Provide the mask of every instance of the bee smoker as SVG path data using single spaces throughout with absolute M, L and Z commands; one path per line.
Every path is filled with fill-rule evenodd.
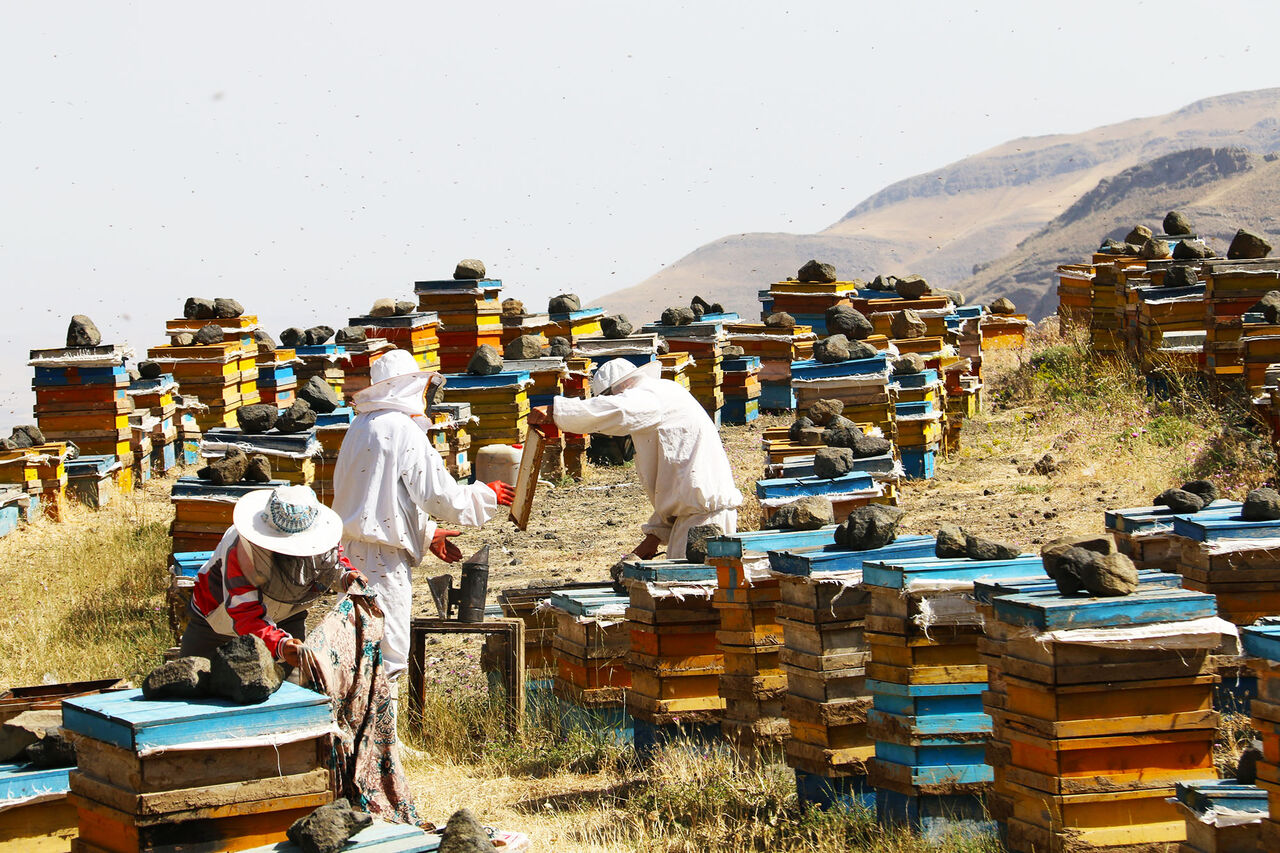
M 454 588 L 452 575 L 446 574 L 429 579 L 428 583 L 441 620 L 453 620 L 465 623 L 478 623 L 484 621 L 484 614 L 489 572 L 489 546 L 487 545 L 462 563 L 460 585 Z M 456 611 L 456 616 L 450 615 Z

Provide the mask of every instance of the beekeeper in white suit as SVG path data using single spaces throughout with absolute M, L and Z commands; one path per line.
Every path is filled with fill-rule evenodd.
M 501 506 L 512 503 L 512 486 L 501 482 L 460 485 L 452 477 L 428 438 L 424 396 L 433 374 L 420 371 L 411 353 L 394 349 L 371 365 L 371 385 L 353 396 L 357 415 L 345 435 L 334 473 L 334 509 L 343 520 L 343 547 L 352 565 L 367 576 L 386 617 L 382 646 L 386 672 L 393 681 L 407 666 L 412 598 L 412 571 L 429 551 L 448 563 L 461 559 L 461 551 L 449 539 L 460 531 L 440 529 L 432 517 L 458 525 L 483 526 Z
M 683 560 L 690 528 L 715 523 L 726 533 L 736 533 L 736 511 L 743 499 L 734 484 L 732 470 L 715 425 L 690 392 L 673 381 L 661 379 L 661 363 L 656 361 L 638 367 L 619 357 L 603 364 L 591 379 L 592 398 L 582 400 L 557 396 L 547 408 L 531 411 L 530 424 L 552 422 L 563 431 L 580 434 L 599 433 L 616 436 L 631 435 L 635 449 L 635 466 L 644 489 L 655 511 L 643 528 L 645 536 L 632 552 L 642 559 L 651 559 L 665 543 L 667 558 Z

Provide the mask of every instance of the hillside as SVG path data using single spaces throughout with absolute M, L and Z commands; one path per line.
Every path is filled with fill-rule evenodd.
M 687 301 L 695 292 L 752 317 L 757 314 L 756 292 L 816 256 L 835 264 L 843 277 L 868 277 L 880 272 L 922 274 L 941 286 L 955 286 L 976 296 L 988 294 L 995 281 L 992 262 L 1019 251 L 1019 246 L 1107 179 L 1164 156 L 1192 149 L 1242 148 L 1260 155 L 1280 147 L 1280 88 L 1222 95 L 1199 101 L 1167 115 L 1136 119 L 1075 134 L 1017 139 L 938 169 L 893 184 L 857 204 L 837 222 L 818 234 L 752 233 L 728 235 L 703 246 L 639 284 L 600 298 L 598 304 L 648 321 L 666 304 Z M 1024 304 L 1040 305 L 1052 285 L 1051 277 L 1043 277 L 1038 286 L 1027 269 L 1016 283 Z M 1265 229 L 1269 214 L 1246 205 L 1227 219 Z M 1185 202 L 1200 204 L 1200 196 L 1191 192 Z M 1061 256 L 1041 260 L 1048 270 Z M 1153 203 L 1159 187 L 1148 187 Z

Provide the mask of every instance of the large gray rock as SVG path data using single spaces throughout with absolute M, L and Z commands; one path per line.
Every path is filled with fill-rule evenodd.
M 1171 248 L 1168 242 L 1153 237 L 1146 240 L 1141 246 L 1140 255 L 1143 259 L 1150 260 L 1166 259 L 1171 257 Z
M 540 335 L 525 334 L 511 340 L 504 348 L 504 358 L 516 360 L 533 359 L 541 357 L 544 340 Z
M 306 402 L 315 413 L 320 414 L 330 413 L 342 406 L 343 402 L 331 386 L 318 376 L 313 376 L 297 390 L 297 397 Z
M 145 360 L 138 363 L 138 370 L 140 378 L 145 379 L 152 380 L 160 378 L 163 374 L 163 367 L 157 362 L 150 360 Z
M 349 344 L 357 344 L 366 342 L 368 337 L 365 327 L 360 326 L 347 326 L 338 330 L 335 337 L 335 343 L 340 345 Z
M 494 846 L 483 826 L 469 809 L 464 808 L 454 813 L 449 819 L 442 833 L 438 853 L 492 853 Z
M 858 360 L 876 357 L 881 353 L 872 346 L 864 341 L 853 340 L 848 342 L 849 359 L 854 360 Z
M 333 328 L 326 325 L 318 325 L 308 329 L 305 333 L 304 338 L 304 344 L 307 346 L 320 346 L 326 344 L 333 336 L 335 332 Z
M 1250 491 L 1243 502 L 1242 519 L 1249 521 L 1266 521 L 1280 519 L 1280 492 L 1270 488 L 1261 488 Z
M 287 839 L 298 847 L 301 853 L 338 853 L 346 847 L 350 838 L 373 823 L 372 815 L 352 808 L 346 798 L 341 798 L 320 808 L 294 822 L 286 831 Z
M 918 275 L 909 275 L 897 280 L 895 288 L 897 294 L 904 299 L 918 299 L 930 294 L 931 289 L 926 279 Z
M 183 332 L 171 336 L 171 345 L 178 347 L 186 347 L 194 345 L 195 341 L 195 335 L 188 332 Z
M 798 443 L 801 441 L 804 430 L 812 428 L 815 426 L 814 422 L 808 417 L 803 416 L 796 419 L 789 427 L 788 436 L 791 441 Z
M 569 340 L 562 336 L 554 336 L 549 340 L 548 354 L 553 357 L 564 358 L 568 358 L 572 356 L 572 346 Z
M 824 435 L 825 444 L 832 447 L 846 447 L 852 450 L 855 458 L 865 458 L 883 455 L 891 451 L 892 443 L 886 439 L 868 436 L 850 422 L 846 421 L 828 429 Z
M 581 310 L 581 299 L 575 294 L 566 293 L 557 295 L 549 300 L 548 309 L 548 314 L 565 314 Z
M 209 298 L 189 297 L 185 302 L 183 312 L 184 318 L 206 320 L 216 318 L 215 302 Z
M 660 319 L 660 324 L 666 326 L 681 326 L 688 325 L 694 322 L 695 318 L 694 312 L 689 308 L 681 306 L 675 306 L 666 308 L 662 313 Z
M 45 443 L 45 438 L 41 429 L 34 424 L 14 426 L 10 439 L 16 449 L 22 449 L 36 447 Z
M 837 281 L 836 270 L 833 264 L 819 262 L 815 260 L 810 260 L 801 267 L 797 274 L 797 280 L 802 282 L 823 283 L 832 283 Z
M 483 261 L 476 259 L 465 259 L 458 262 L 455 268 L 453 275 L 454 280 L 481 280 L 485 279 L 487 273 Z
M 522 301 L 514 298 L 507 298 L 502 303 L 502 316 L 509 316 L 516 317 L 525 315 L 525 307 Z
M 267 700 L 281 685 L 282 681 L 280 673 L 264 642 L 256 635 L 242 635 L 224 644 L 216 650 L 211 660 L 210 689 L 212 693 L 238 704 L 258 704 Z
M 306 331 L 298 327 L 288 327 L 280 333 L 280 342 L 283 347 L 288 348 L 295 348 L 305 344 L 306 336 Z
M 727 359 L 732 358 L 739 358 L 745 356 L 745 351 L 742 346 L 728 345 L 722 348 L 721 353 L 723 357 Z
M 1204 502 L 1198 495 L 1176 488 L 1172 488 L 1164 491 L 1153 499 L 1153 505 L 1165 505 L 1177 514 L 1195 513 L 1204 507 Z
M 926 361 L 922 356 L 916 353 L 908 353 L 892 360 L 892 372 L 896 375 L 912 375 L 921 373 L 926 367 Z
M 94 347 L 101 345 L 101 333 L 91 319 L 85 315 L 78 314 L 73 316 L 69 324 L 66 336 L 66 344 L 67 348 Z
M 1207 506 L 1219 498 L 1219 494 L 1216 485 L 1210 481 L 1205 479 L 1200 479 L 1183 483 L 1182 490 L 1193 494 L 1200 498 L 1204 506 Z
M 724 535 L 724 531 L 719 525 L 711 524 L 693 526 L 689 531 L 686 545 L 685 560 L 691 563 L 705 563 L 707 556 L 707 542 L 711 539 L 720 537 Z
M 924 321 L 917 312 L 911 309 L 904 309 L 893 314 L 891 318 L 891 332 L 894 339 L 911 339 L 923 337 L 927 334 L 927 327 Z
M 1280 290 L 1274 290 L 1268 292 L 1259 302 L 1252 306 L 1251 311 L 1261 313 L 1268 324 L 1280 324 Z
M 223 457 L 213 460 L 206 466 L 197 471 L 197 476 L 216 485 L 230 485 L 240 482 L 244 475 L 248 465 L 248 456 L 241 450 L 235 447 L 228 447 Z
M 276 429 L 280 432 L 286 434 L 293 434 L 305 431 L 315 426 L 317 422 L 317 415 L 306 400 L 299 398 L 280 414 L 276 424 Z
M 236 410 L 237 423 L 244 434 L 259 434 L 267 432 L 277 424 L 279 411 L 275 405 L 267 404 L 256 404 L 242 407 Z
M 935 538 L 935 556 L 944 559 L 967 558 L 967 536 L 959 526 L 953 525 L 944 525 L 938 529 Z
M 836 363 L 849 360 L 850 356 L 849 342 L 845 335 L 837 333 L 815 343 L 813 351 L 814 358 L 818 361 L 824 363 Z
M 842 415 L 844 407 L 843 401 L 836 399 L 821 399 L 809 406 L 808 417 L 812 424 L 823 426 L 829 426 L 834 419 Z
M 254 483 L 269 483 L 272 479 L 272 471 L 270 459 L 264 453 L 254 453 L 249 456 L 249 461 L 243 478 L 245 482 Z
M 261 329 L 255 329 L 252 334 L 255 341 L 258 345 L 260 351 L 274 352 L 277 348 L 277 344 L 268 331 Z
M 957 290 L 951 289 L 937 289 L 933 292 L 937 295 L 946 297 L 956 306 L 962 306 L 966 304 L 966 298 L 964 294 Z
M 892 275 L 885 275 L 881 274 L 875 276 L 869 284 L 869 289 L 880 292 L 896 292 L 896 285 L 897 277 Z
M 1016 313 L 1016 308 L 1013 302 L 1005 297 L 1000 297 L 993 301 L 987 306 L 990 313 L 997 315 L 1011 315 Z
M 1241 228 L 1237 232 L 1228 249 L 1227 258 L 1232 260 L 1241 259 L 1255 259 L 1264 258 L 1268 256 L 1273 247 L 1265 238 L 1258 234 Z
M 696 318 L 701 319 L 705 314 L 712 313 L 710 304 L 699 295 L 695 295 L 692 299 L 689 308 L 693 311 Z
M 634 328 L 625 315 L 619 314 L 617 315 L 607 315 L 602 320 L 602 331 L 605 338 L 610 339 L 620 339 L 630 336 L 634 330 Z
M 38 768 L 51 768 L 76 767 L 77 759 L 74 744 L 66 737 L 61 728 L 48 730 L 44 737 L 27 747 L 22 755 L 27 763 Z
M 1105 555 L 1093 555 L 1083 567 L 1080 576 L 1080 581 L 1085 590 L 1091 595 L 1098 597 L 1116 597 L 1130 594 L 1138 588 L 1138 575 L 1136 567 L 1129 556 L 1116 552 Z
M 194 342 L 197 345 L 206 345 L 219 344 L 225 342 L 225 332 L 220 326 L 212 324 L 207 324 L 200 329 L 195 333 Z
M 1176 260 L 1192 260 L 1205 259 L 1214 257 L 1214 252 L 1201 240 L 1181 240 L 1174 247 L 1172 251 L 1172 258 Z
M 853 469 L 855 458 L 850 448 L 836 447 L 824 447 L 816 451 L 813 465 L 815 476 L 828 479 L 842 476 L 848 473 Z
M 396 302 L 394 299 L 385 297 L 376 299 L 368 313 L 371 317 L 387 317 L 394 316 L 396 312 Z
M 774 529 L 803 530 L 817 529 L 834 523 L 834 511 L 830 500 L 821 496 L 807 496 L 777 509 L 770 520 L 770 527 Z
M 1137 225 L 1125 236 L 1125 242 L 1138 245 L 1142 245 L 1147 240 L 1153 236 L 1153 232 L 1149 227 L 1142 225 Z
M 966 552 L 970 560 L 982 561 L 1011 560 L 1018 557 L 1021 552 L 1016 546 L 980 537 L 970 534 L 966 534 Z
M 835 533 L 835 545 L 854 550 L 869 550 L 883 547 L 895 540 L 898 525 L 904 514 L 903 508 L 876 504 L 872 504 L 852 511 L 846 520 L 837 527 Z
M 0 728 L 0 762 L 8 763 L 13 761 L 24 753 L 27 748 L 61 725 L 62 718 L 60 709 L 48 709 L 46 710 L 29 710 L 16 715 L 5 722 Z
M 418 304 L 410 300 L 398 300 L 395 304 L 395 315 L 400 316 L 405 316 L 418 313 Z
M 825 321 L 828 334 L 841 334 L 852 340 L 862 340 L 873 334 L 874 328 L 871 322 L 860 312 L 848 305 L 835 305 L 825 310 Z
M 1189 265 L 1172 266 L 1166 271 L 1162 281 L 1162 287 L 1190 287 L 1198 284 L 1198 278 L 1195 270 Z
M 215 317 L 225 319 L 232 319 L 240 317 L 244 314 L 244 309 L 241 303 L 234 299 L 230 298 L 223 298 L 219 297 L 214 299 L 214 305 Z
M 467 369 L 468 374 L 480 376 L 491 375 L 501 372 L 503 367 L 502 355 L 493 346 L 486 344 L 479 347 L 473 355 L 468 364 Z
M 1182 212 L 1176 211 L 1170 211 L 1165 216 L 1162 224 L 1163 232 L 1167 235 L 1188 235 L 1194 233 L 1190 221 Z
M 209 691 L 211 664 L 207 658 L 193 656 L 178 658 L 167 662 L 152 670 L 145 679 L 142 686 L 143 696 L 148 699 L 184 698 L 206 696 Z
M 1115 544 L 1111 537 L 1106 535 L 1095 536 L 1075 536 L 1058 538 L 1044 545 L 1041 550 L 1042 563 L 1048 578 L 1058 581 L 1060 572 L 1060 565 L 1070 549 L 1081 549 L 1103 555 L 1115 553 Z M 1070 570 L 1069 575 L 1074 585 L 1067 594 L 1073 593 L 1079 589 L 1078 571 Z
M 786 312 L 774 312 L 767 316 L 764 321 L 765 326 L 772 328 L 782 328 L 791 329 L 795 327 L 796 323 L 793 316 Z

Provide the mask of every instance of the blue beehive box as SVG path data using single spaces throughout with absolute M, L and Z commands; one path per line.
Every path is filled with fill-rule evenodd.
M 903 536 L 883 548 L 863 551 L 855 551 L 833 544 L 830 535 L 820 547 L 786 546 L 768 551 L 771 568 L 774 572 L 802 577 L 809 577 L 829 573 L 842 573 L 861 570 L 867 561 L 886 560 L 901 560 L 926 557 L 933 554 L 936 540 L 930 536 Z
M 936 468 L 936 449 L 920 449 L 900 446 L 899 448 L 904 476 L 910 479 L 931 479 L 935 476 Z

